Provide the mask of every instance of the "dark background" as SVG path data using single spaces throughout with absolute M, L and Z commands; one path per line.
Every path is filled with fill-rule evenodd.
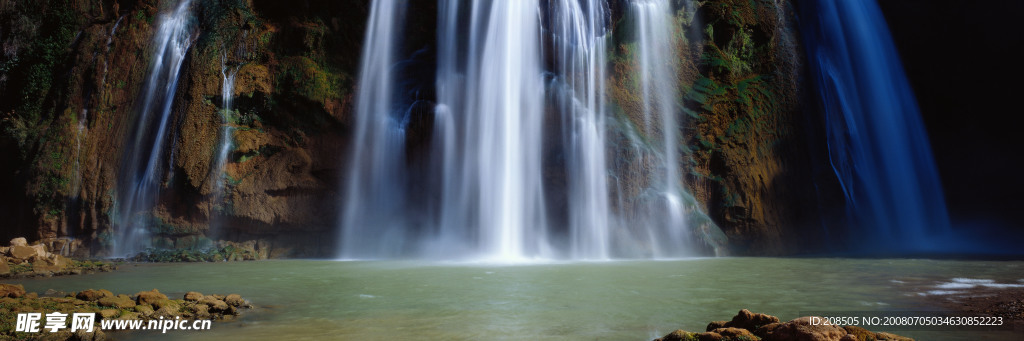
M 1024 11 L 1024 0 L 878 0 L 887 21 L 908 77 L 916 94 L 945 190 L 946 198 L 955 229 L 991 233 L 1024 241 L 1024 224 L 1018 212 L 1024 212 L 1024 168 L 1022 135 L 1024 112 L 1024 30 L 1020 16 Z

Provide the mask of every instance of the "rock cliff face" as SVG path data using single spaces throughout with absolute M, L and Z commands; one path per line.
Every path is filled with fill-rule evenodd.
M 155 246 L 188 248 L 202 243 L 214 225 L 218 238 L 243 240 L 266 239 L 283 247 L 277 255 L 323 255 L 330 246 L 322 243 L 333 230 L 338 171 L 346 145 L 351 99 L 367 7 L 365 2 L 317 2 L 294 6 L 271 1 L 211 1 L 193 5 L 200 32 L 186 59 L 174 104 L 173 147 L 158 203 L 152 210 Z M 111 242 L 116 188 L 122 169 L 121 155 L 132 146 L 127 137 L 138 111 L 139 93 L 151 61 L 151 42 L 159 11 L 173 5 L 156 1 L 13 1 L 0 7 L 4 25 L 0 33 L 5 52 L 0 77 L 4 134 L 0 145 L 8 161 L 4 167 L 4 215 L 14 217 L 5 233 L 47 238 L 71 236 L 89 241 L 93 254 L 102 254 Z M 213 186 L 221 175 L 214 162 L 224 124 L 221 99 L 222 65 L 237 71 L 233 105 L 228 116 L 233 141 L 223 172 L 227 180 L 222 190 Z
M 821 225 L 824 213 L 835 211 L 842 201 L 834 186 L 832 175 L 819 166 L 826 156 L 821 144 L 815 128 L 821 123 L 804 104 L 802 76 L 802 54 L 791 1 L 720 0 L 699 2 L 675 1 L 676 19 L 682 43 L 678 47 L 678 74 L 682 153 L 680 168 L 686 172 L 684 183 L 710 218 L 726 234 L 731 253 L 751 255 L 789 254 L 824 250 L 812 242 L 823 239 Z M 614 79 L 610 95 L 618 105 L 620 117 L 639 127 L 642 121 L 634 93 L 628 84 L 636 69 L 626 61 L 632 47 L 620 43 L 613 59 Z
M 260 240 L 269 246 L 273 257 L 330 255 L 334 246 L 341 170 L 348 147 L 353 95 L 369 1 L 307 1 L 294 3 L 265 0 L 200 1 L 193 5 L 199 30 L 184 65 L 174 105 L 173 142 L 159 200 L 152 212 L 153 246 L 187 248 L 208 245 L 209 239 Z M 69 236 L 86 241 L 92 255 L 103 255 L 110 245 L 116 216 L 116 190 L 123 171 L 121 155 L 133 145 L 127 139 L 138 115 L 140 89 L 151 64 L 151 40 L 161 10 L 173 5 L 158 0 L 78 0 L 74 1 L 16 0 L 0 4 L 0 113 L 2 117 L 0 181 L 0 215 L 8 217 L 0 239 L 23 235 L 44 239 Z M 807 251 L 796 246 L 816 238 L 824 203 L 836 202 L 827 173 L 818 173 L 814 163 L 824 152 L 807 146 L 818 145 L 812 129 L 818 123 L 802 108 L 800 55 L 789 0 L 713 0 L 698 2 L 675 1 L 679 34 L 686 38 L 679 48 L 679 102 L 686 118 L 681 134 L 683 182 L 694 194 L 697 204 L 725 233 L 732 251 L 741 254 L 784 254 Z M 410 3 L 409 51 L 433 44 L 435 6 L 431 1 Z M 612 57 L 609 97 L 620 103 L 619 119 L 637 124 L 641 118 L 629 107 L 628 83 L 630 66 Z M 221 95 L 222 69 L 237 71 L 226 125 Z M 423 150 L 429 138 L 429 116 L 410 131 L 411 155 Z M 216 161 L 223 129 L 232 128 L 231 143 L 223 170 Z M 610 1 L 614 22 L 621 21 L 626 1 Z M 622 191 L 645 187 L 642 179 L 631 179 Z M 628 54 L 627 46 L 617 46 L 615 54 Z M 652 167 L 641 163 L 621 167 Z

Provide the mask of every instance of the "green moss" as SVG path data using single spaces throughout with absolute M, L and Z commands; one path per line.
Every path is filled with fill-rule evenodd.
M 349 80 L 346 75 L 328 70 L 310 58 L 299 56 L 294 56 L 282 59 L 277 80 L 279 84 L 292 93 L 317 103 L 323 103 L 329 99 L 338 99 L 345 96 L 344 87 Z
M 225 245 L 222 247 L 216 247 L 189 249 L 149 249 L 132 258 L 133 261 L 146 262 L 203 262 L 257 260 L 259 256 L 252 250 L 245 249 L 236 247 L 232 245 Z

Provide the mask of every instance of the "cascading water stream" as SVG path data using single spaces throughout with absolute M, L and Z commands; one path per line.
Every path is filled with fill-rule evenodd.
M 234 126 L 231 120 L 235 79 L 238 68 L 228 67 L 226 54 L 222 57 L 221 70 L 222 77 L 221 100 L 221 133 L 219 145 L 211 175 L 213 182 L 212 196 L 213 194 L 212 206 L 210 211 L 211 221 L 207 237 L 212 238 L 219 237 L 219 227 L 214 218 L 216 208 L 223 209 L 224 203 L 226 175 L 224 173 L 233 143 Z
M 122 165 L 122 180 L 117 190 L 117 219 L 114 230 L 112 256 L 124 256 L 140 251 L 149 244 L 147 227 L 152 223 L 149 211 L 154 207 L 159 193 L 164 172 L 170 170 L 171 164 L 162 164 L 161 159 L 168 151 L 165 145 L 173 142 L 168 139 L 171 122 L 173 101 L 182 65 L 194 38 L 195 26 L 190 0 L 183 0 L 169 12 L 161 14 L 158 29 L 154 38 L 153 66 L 146 81 L 135 129 L 130 132 L 126 156 Z
M 438 40 L 444 44 L 440 49 L 437 89 L 438 99 L 435 150 L 442 152 L 442 180 L 439 231 L 442 249 L 454 245 L 469 245 L 469 251 L 487 258 L 510 260 L 549 254 L 551 250 L 548 241 L 541 176 L 541 153 L 544 85 L 540 46 L 540 26 L 537 1 L 515 1 L 491 3 L 449 0 L 441 2 Z
M 687 245 L 689 232 L 686 223 L 682 197 L 684 190 L 680 181 L 679 149 L 676 95 L 676 50 L 673 29 L 673 9 L 668 0 L 638 0 L 631 3 L 637 47 L 637 64 L 639 69 L 640 91 L 643 106 L 644 130 L 661 161 L 660 174 L 653 174 L 654 196 L 659 197 L 648 208 L 647 232 L 651 239 L 652 251 L 654 257 L 667 257 L 680 256 L 681 245 Z
M 607 155 L 614 150 L 606 141 L 608 45 L 611 15 L 605 0 L 487 1 L 439 0 L 438 48 L 431 170 L 416 174 L 434 178 L 435 203 L 426 208 L 432 221 L 424 225 L 405 215 L 422 208 L 408 198 L 411 179 L 405 159 L 405 133 L 410 115 L 397 108 L 395 64 L 401 16 L 392 1 L 375 0 L 365 41 L 357 104 L 356 127 L 344 210 L 341 221 L 342 258 L 372 258 L 414 255 L 479 258 L 508 261 L 538 258 L 605 259 L 624 256 L 677 257 L 688 242 L 679 171 L 674 73 L 673 10 L 667 1 L 638 1 L 633 4 L 640 58 L 637 63 L 643 71 L 642 92 L 644 115 L 658 120 L 647 122 L 661 164 L 657 173 L 631 176 L 652 176 L 651 199 L 643 200 L 645 219 L 638 227 L 613 218 L 616 207 L 621 211 L 623 198 L 611 199 Z M 565 212 L 551 210 L 554 203 L 545 191 L 545 172 L 565 172 Z
M 607 10 L 604 1 L 592 1 L 561 0 L 549 2 L 550 28 L 554 42 L 554 55 L 556 62 L 556 98 L 566 131 L 562 133 L 568 156 L 567 173 L 572 175 L 569 179 L 569 224 L 570 256 L 575 259 L 607 259 L 611 257 L 612 242 L 609 215 L 608 169 L 605 159 L 606 146 L 605 135 L 605 93 L 607 36 L 606 31 Z
M 939 251 L 936 241 L 950 232 L 950 225 L 939 178 L 916 102 L 879 8 L 873 1 L 816 0 L 805 4 L 802 27 L 815 82 L 825 110 L 829 159 L 846 197 L 852 225 L 858 227 L 856 234 L 871 240 L 876 245 L 897 247 L 902 251 Z
M 406 196 L 405 131 L 409 121 L 403 110 L 396 108 L 394 63 L 403 21 L 405 4 L 397 0 L 374 0 L 365 37 L 356 103 L 355 135 L 349 159 L 349 165 L 346 200 L 342 209 L 341 258 L 356 258 L 395 257 L 407 252 L 410 231 L 403 217 Z

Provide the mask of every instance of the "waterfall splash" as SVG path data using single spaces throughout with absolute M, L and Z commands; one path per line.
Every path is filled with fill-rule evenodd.
M 222 56 L 221 71 L 222 76 L 221 103 L 222 108 L 221 113 L 221 134 L 220 141 L 211 175 L 213 182 L 212 194 L 213 196 L 212 205 L 210 213 L 211 217 L 211 221 L 207 237 L 212 238 L 218 237 L 218 227 L 214 222 L 214 210 L 218 208 L 224 209 L 224 196 L 226 176 L 224 173 L 228 158 L 233 145 L 233 139 L 234 127 L 231 121 L 232 111 L 232 102 L 234 91 L 235 78 L 239 68 L 230 68 L 227 63 L 227 55 Z
M 857 234 L 871 240 L 877 245 L 896 247 L 901 251 L 936 251 L 934 241 L 950 232 L 950 225 L 939 178 L 919 110 L 880 10 L 873 1 L 816 0 L 808 3 L 803 20 L 803 31 L 816 83 L 826 114 L 827 136 L 829 159 L 846 197 L 851 224 L 858 227 Z
M 408 122 L 408 117 L 403 110 L 396 108 L 394 64 L 404 15 L 404 2 L 397 0 L 374 0 L 365 37 L 356 103 L 355 135 L 350 157 L 346 201 L 342 209 L 341 258 L 356 258 L 393 257 L 403 255 L 409 241 L 407 225 L 403 215 L 406 197 L 405 132 Z
M 173 100 L 182 64 L 194 38 L 195 26 L 190 0 L 183 0 L 172 11 L 161 14 L 158 29 L 154 39 L 153 66 L 146 81 L 135 129 L 130 132 L 129 149 L 123 162 L 121 178 L 127 180 L 121 182 L 117 189 L 117 216 L 111 250 L 113 256 L 124 256 L 138 252 L 148 245 L 148 235 L 147 226 L 151 224 L 150 212 L 157 202 L 157 198 L 162 186 L 163 172 L 172 168 L 170 161 L 165 164 L 160 160 L 171 148 L 166 148 L 165 144 L 174 142 L 168 138 L 171 122 Z

